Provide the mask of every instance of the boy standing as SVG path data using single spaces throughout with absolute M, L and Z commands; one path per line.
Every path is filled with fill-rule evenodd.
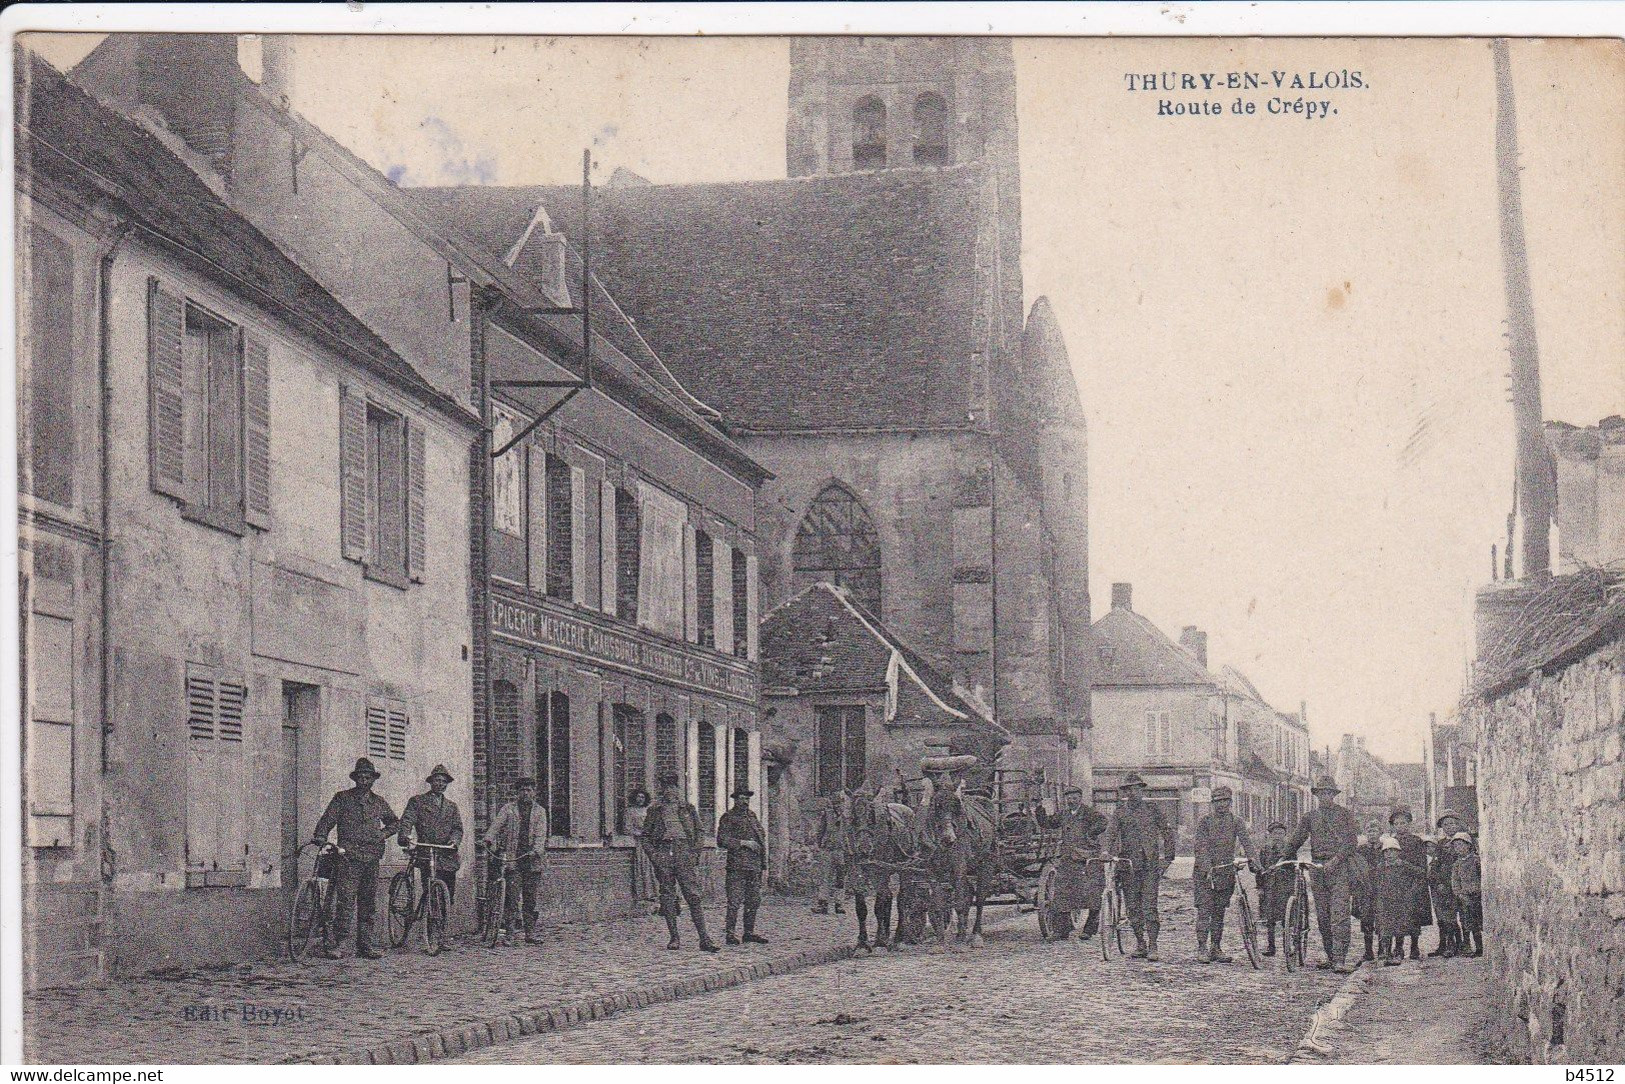
M 1458 905 L 1463 942 L 1461 955 L 1483 956 L 1482 921 L 1481 870 L 1480 859 L 1467 832 L 1457 832 L 1449 843 L 1453 853 L 1453 863 L 1451 869 L 1451 889 Z M 1470 954 L 1465 951 L 1465 941 L 1469 936 L 1474 946 Z
M 1291 859 L 1293 855 L 1287 849 L 1287 825 L 1278 821 L 1269 825 L 1269 836 L 1261 852 L 1260 859 L 1261 870 L 1254 879 L 1259 893 L 1261 916 L 1266 923 L 1268 942 L 1262 955 L 1273 956 L 1276 951 L 1275 940 L 1277 924 L 1284 923 L 1286 907 L 1293 885 L 1291 868 L 1275 869 L 1277 863 Z

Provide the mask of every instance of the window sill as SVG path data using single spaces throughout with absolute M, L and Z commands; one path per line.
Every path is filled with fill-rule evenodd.
M 362 562 L 364 578 L 404 591 L 409 589 L 411 582 L 405 574 L 399 571 L 382 566 L 374 565 Z
M 186 874 L 186 887 L 191 888 L 209 887 L 230 888 L 248 887 L 250 875 L 244 870 L 239 871 L 191 871 Z
M 233 535 L 240 538 L 248 534 L 248 525 L 240 513 L 218 509 L 207 505 L 181 504 L 182 519 Z

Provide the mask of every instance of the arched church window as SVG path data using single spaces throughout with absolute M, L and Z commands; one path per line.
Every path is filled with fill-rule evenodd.
M 853 168 L 860 170 L 882 169 L 887 161 L 886 138 L 886 106 L 875 96 L 866 96 L 858 101 L 853 107 Z
M 831 482 L 815 499 L 799 526 L 794 548 L 793 560 L 798 586 L 819 581 L 829 582 L 848 589 L 855 600 L 877 617 L 881 614 L 881 565 L 878 533 L 869 513 L 851 491 L 839 483 Z
M 948 128 L 947 105 L 942 96 L 928 92 L 920 95 L 916 100 L 913 113 L 914 125 L 914 137 L 913 156 L 916 164 L 943 165 L 948 162 Z

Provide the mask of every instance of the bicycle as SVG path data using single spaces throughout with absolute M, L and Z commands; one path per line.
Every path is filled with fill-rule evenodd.
M 1250 865 L 1250 860 L 1243 858 L 1226 864 L 1238 873 L 1234 886 L 1241 937 L 1249 961 L 1253 969 L 1261 969 L 1260 956 L 1257 944 L 1257 930 L 1251 901 L 1246 887 L 1239 877 L 1239 873 Z M 1213 880 L 1213 870 L 1209 870 L 1209 888 L 1215 887 Z
M 439 876 L 439 852 L 456 850 L 455 846 L 430 844 L 415 841 L 409 846 L 402 845 L 411 856 L 410 864 L 391 879 L 388 895 L 389 938 L 392 947 L 399 948 L 404 945 L 414 924 L 419 924 L 425 952 L 429 955 L 438 955 L 442 949 L 451 908 L 450 892 Z M 414 873 L 422 873 L 423 890 L 418 892 Z
M 1274 864 L 1269 871 L 1290 867 L 1294 870 L 1294 886 L 1288 900 L 1283 928 L 1283 954 L 1286 968 L 1290 973 L 1301 969 L 1306 965 L 1309 924 L 1309 911 L 1313 898 L 1309 871 L 1322 868 L 1322 864 L 1311 861 L 1288 859 Z
M 528 851 L 513 860 L 502 858 L 499 863 L 495 854 L 488 856 L 489 868 L 485 895 L 479 906 L 479 935 L 482 943 L 493 948 L 507 931 L 507 910 L 510 874 L 518 870 L 526 859 L 536 857 L 536 851 Z M 486 850 L 485 844 L 480 844 L 479 849 Z
M 1109 961 L 1113 946 L 1120 957 L 1126 955 L 1124 943 L 1124 927 L 1127 920 L 1125 916 L 1126 907 L 1117 874 L 1119 866 L 1126 866 L 1131 873 L 1134 865 L 1131 860 L 1107 857 L 1093 857 L 1085 859 L 1085 864 L 1101 864 L 1104 881 L 1099 928 L 1103 961 Z
M 334 868 L 346 852 L 336 844 L 311 841 L 301 845 L 295 856 L 295 866 L 308 848 L 318 848 L 311 875 L 302 882 L 296 894 L 290 915 L 288 945 L 290 958 L 298 964 L 307 957 L 315 937 L 319 934 L 324 943 L 331 941 L 337 885 Z

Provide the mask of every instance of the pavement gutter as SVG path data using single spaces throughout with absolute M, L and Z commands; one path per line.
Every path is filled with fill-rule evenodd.
M 1330 1052 L 1318 1042 L 1320 1035 L 1327 1030 L 1335 1029 L 1350 1009 L 1370 985 L 1374 973 L 1370 964 L 1361 964 L 1347 977 L 1334 995 L 1315 1011 L 1305 1034 L 1285 1060 L 1285 1064 L 1308 1064 L 1321 1063 Z
M 614 992 L 521 1009 L 492 1019 L 451 1025 L 398 1038 L 377 1045 L 338 1052 L 311 1052 L 283 1058 L 281 1064 L 421 1064 L 452 1057 L 518 1038 L 549 1033 L 632 1009 L 678 1000 L 850 958 L 856 950 L 852 945 L 842 944 L 675 980 L 623 988 Z

